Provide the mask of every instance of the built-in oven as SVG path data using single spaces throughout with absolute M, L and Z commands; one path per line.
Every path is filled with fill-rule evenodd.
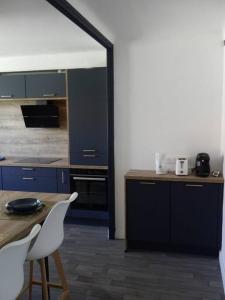
M 76 201 L 71 204 L 71 209 L 81 210 L 96 211 L 108 211 L 108 196 L 107 198 L 108 190 L 108 183 L 107 170 L 77 169 L 70 169 L 70 188 L 71 192 L 78 192 L 78 197 Z

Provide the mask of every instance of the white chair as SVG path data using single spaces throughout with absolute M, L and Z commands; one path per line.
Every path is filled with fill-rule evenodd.
M 10 243 L 3 247 L 0 251 L 0 299 L 9 300 L 15 300 L 20 293 L 22 289 L 24 282 L 24 264 L 31 241 L 35 238 L 40 230 L 41 226 L 38 224 L 33 227 L 33 228 L 27 237 L 17 241 Z
M 35 284 L 42 285 L 43 293 L 44 300 L 48 300 L 48 288 L 53 287 L 63 289 L 62 295 L 60 299 L 66 299 L 66 297 L 69 297 L 69 290 L 68 286 L 64 272 L 58 249 L 62 243 L 64 238 L 64 219 L 69 206 L 71 202 L 72 202 L 77 198 L 78 194 L 76 192 L 71 195 L 69 199 L 64 201 L 59 202 L 53 206 L 41 228 L 40 232 L 35 242 L 31 248 L 26 259 L 30 261 L 29 289 L 29 299 L 32 300 L 32 285 Z M 44 258 L 49 256 L 49 254 L 53 256 L 56 266 L 58 274 L 61 280 L 61 284 L 47 282 L 46 273 L 45 259 Z M 40 263 L 41 273 L 41 281 L 33 280 L 33 266 L 36 259 Z

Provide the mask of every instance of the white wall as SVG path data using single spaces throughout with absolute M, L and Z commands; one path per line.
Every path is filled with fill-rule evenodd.
M 223 220 L 222 239 L 222 247 L 219 258 L 220 260 L 221 273 L 222 275 L 224 289 L 225 291 L 225 189 L 224 187 L 224 191 L 223 210 Z M 225 129 L 225 81 L 223 80 L 223 98 L 222 117 L 222 125 L 221 144 L 221 150 L 223 158 L 223 174 L 225 174 L 225 162 L 224 158 L 225 154 L 225 133 L 224 135 Z M 224 79 L 225 71 L 225 58 L 224 60 L 224 64 L 223 71 L 224 69 L 223 77 Z M 225 55 L 225 49 L 224 51 L 224 57 Z M 224 38 L 225 36 L 225 31 L 224 33 Z
M 198 152 L 203 151 L 210 153 L 212 168 L 221 168 L 221 121 L 222 99 L 223 49 L 222 23 L 224 8 L 224 0 L 207 0 L 203 1 L 189 0 L 185 1 L 175 0 L 170 1 L 156 0 L 144 0 L 140 1 L 130 0 L 94 0 L 69 0 L 72 4 L 103 32 L 113 39 L 115 47 L 115 147 L 116 181 L 116 237 L 124 238 L 124 175 L 129 168 L 145 169 L 154 169 L 154 153 L 159 150 L 172 156 L 184 154 L 194 158 Z
M 40 55 L 18 56 L 0 57 L 0 72 L 26 71 L 35 70 L 65 69 L 76 68 L 82 68 L 101 67 L 106 66 L 106 54 L 104 49 L 101 51 L 91 51 L 81 52 L 67 53 L 63 53 Z

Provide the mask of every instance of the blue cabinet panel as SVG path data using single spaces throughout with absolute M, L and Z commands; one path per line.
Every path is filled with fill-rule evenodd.
M 25 79 L 24 75 L 18 74 L 19 75 L 2 74 L 0 77 L 0 98 L 2 99 L 21 98 L 25 98 Z
M 98 165 L 107 166 L 108 162 L 106 152 L 107 154 L 107 151 L 103 152 L 97 151 L 99 150 L 94 150 L 93 152 L 89 152 L 85 151 L 87 149 L 84 149 L 78 152 L 70 152 L 70 160 L 71 164 L 88 165 Z
M 168 182 L 152 181 L 127 180 L 126 185 L 126 193 L 127 197 L 126 204 L 126 228 L 127 240 L 134 241 L 146 241 L 154 243 L 162 243 L 166 244 L 169 242 L 170 234 L 170 197 L 169 193 L 170 189 L 170 185 Z
M 63 73 L 49 73 L 45 74 L 34 74 L 26 75 L 26 94 L 28 98 L 34 98 L 38 97 L 42 98 L 44 97 L 48 98 L 59 97 L 65 97 L 66 95 L 66 89 L 65 74 Z
M 56 169 L 54 168 L 47 168 L 43 167 L 39 168 L 33 167 L 12 167 L 8 166 L 6 167 L 2 167 L 2 173 L 3 177 L 6 176 L 13 176 L 17 175 L 24 176 L 33 176 L 50 177 L 56 177 Z
M 92 69 L 77 69 L 68 71 L 68 85 L 69 107 L 70 118 L 69 119 L 70 153 L 70 164 L 93 165 L 107 165 L 108 133 L 108 108 L 107 85 L 107 72 L 106 68 L 94 68 Z
M 0 168 L 0 190 L 2 190 L 2 168 Z
M 57 193 L 57 174 L 55 168 L 44 168 L 22 167 L 2 167 L 2 186 L 4 190 L 20 191 L 41 192 L 48 192 Z
M 57 169 L 57 179 L 58 193 L 70 193 L 70 182 L 69 173 L 69 169 Z
M 187 182 L 185 183 L 176 183 L 171 183 L 171 242 L 177 245 L 193 245 L 201 247 L 215 247 L 219 244 L 218 239 L 218 215 L 219 185 L 215 184 L 195 184 Z
M 3 176 L 3 189 L 6 190 L 19 191 L 40 192 L 49 192 L 56 193 L 57 191 L 57 185 L 56 178 L 52 177 L 38 177 L 8 176 Z

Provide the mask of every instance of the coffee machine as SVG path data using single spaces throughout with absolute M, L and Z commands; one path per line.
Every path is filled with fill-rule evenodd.
M 196 158 L 195 169 L 196 175 L 202 177 L 208 177 L 210 174 L 210 163 L 209 165 L 210 158 L 208 154 L 206 153 L 199 153 Z

